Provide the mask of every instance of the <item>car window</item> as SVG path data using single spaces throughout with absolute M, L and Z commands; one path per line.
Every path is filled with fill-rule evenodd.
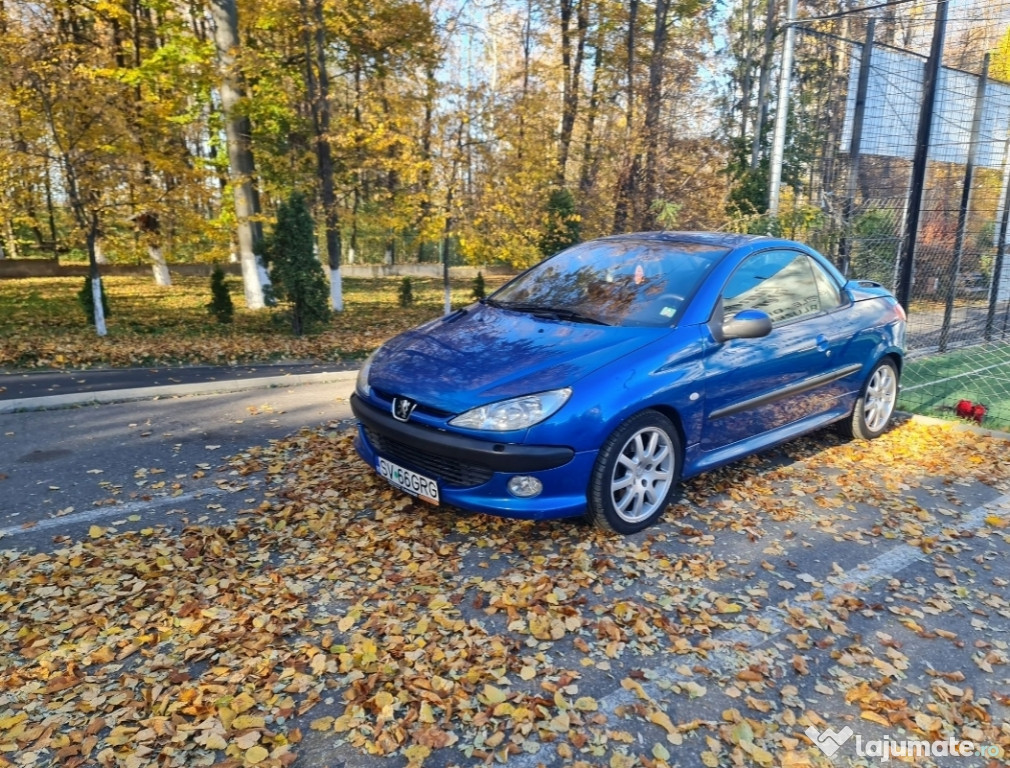
M 569 313 L 612 325 L 635 326 L 669 326 L 679 317 L 684 304 L 716 261 L 729 250 L 725 247 L 702 243 L 630 239 L 604 240 L 574 246 L 548 259 L 505 285 L 490 297 L 489 302 L 494 306 L 536 313 L 555 311 Z
M 819 288 L 810 258 L 805 254 L 792 251 L 766 251 L 751 256 L 737 268 L 725 287 L 723 293 L 724 314 L 728 318 L 745 309 L 758 309 L 768 314 L 772 320 L 776 324 L 821 311 L 822 306 Z
M 811 267 L 817 284 L 819 297 L 822 311 L 831 311 L 841 306 L 843 302 L 839 288 L 835 280 L 831 278 L 821 265 L 814 260 L 810 260 Z

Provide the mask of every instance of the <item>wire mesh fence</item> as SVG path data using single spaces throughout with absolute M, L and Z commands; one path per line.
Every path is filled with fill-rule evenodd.
M 797 27 L 786 156 L 794 171 L 780 209 L 781 218 L 833 260 L 850 277 L 873 280 L 894 290 L 908 310 L 908 356 L 901 405 L 908 410 L 931 415 L 969 418 L 995 428 L 1010 429 L 1010 265 L 1006 265 L 1007 197 L 1010 182 L 1010 84 L 1010 62 L 988 54 L 1006 33 L 1006 9 L 969 2 L 944 7 L 913 3 L 801 22 Z

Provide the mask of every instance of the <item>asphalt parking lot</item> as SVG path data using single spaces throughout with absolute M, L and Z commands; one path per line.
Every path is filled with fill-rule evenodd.
M 349 376 L 340 381 L 236 392 L 0 414 L 0 441 L 7 459 L 0 467 L 0 765 L 343 765 L 860 766 L 884 764 L 1003 767 L 1010 744 L 1010 452 L 1000 439 L 915 421 L 902 422 L 875 443 L 846 443 L 827 431 L 690 481 L 662 524 L 633 537 L 609 537 L 574 522 L 526 523 L 435 509 L 392 490 L 356 458 L 349 444 Z

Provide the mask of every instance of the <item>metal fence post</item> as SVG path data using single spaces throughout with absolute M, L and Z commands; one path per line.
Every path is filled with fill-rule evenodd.
M 977 158 L 990 60 L 990 54 L 986 53 L 983 60 L 983 68 L 977 84 L 972 127 L 969 143 L 968 155 L 966 160 L 963 186 L 955 239 L 955 253 L 948 272 L 948 285 L 939 343 L 939 352 L 946 351 L 955 300 L 957 295 L 958 279 L 964 250 L 965 232 L 970 204 L 975 165 Z
M 933 115 L 943 54 L 949 0 L 938 0 L 930 53 L 925 66 L 923 96 L 920 110 L 909 197 L 907 204 L 907 216 L 896 289 L 896 297 L 905 309 L 909 310 L 914 272 L 914 258 L 928 162 Z
M 987 311 L 984 337 L 986 342 L 991 341 L 994 328 L 996 310 L 1000 297 L 1000 290 L 1002 286 L 1002 277 L 1010 217 L 1010 163 L 1010 131 L 1009 129 L 1004 149 L 1004 180 L 1001 201 L 1001 210 L 997 249 L 993 267 Z M 1005 312 L 1003 327 L 1004 335 L 1006 330 L 1006 314 Z M 1007 312 L 1010 312 L 1010 298 L 1007 302 Z

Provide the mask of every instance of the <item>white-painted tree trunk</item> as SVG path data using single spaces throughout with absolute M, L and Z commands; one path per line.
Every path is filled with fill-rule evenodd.
M 0 246 L 0 259 L 7 258 L 15 259 L 19 257 L 17 241 L 13 226 L 9 220 L 5 222 L 3 240 L 5 241 Z
M 331 304 L 334 311 L 343 312 L 342 280 L 340 267 L 330 270 L 330 286 Z
M 103 305 L 102 302 L 102 284 L 100 276 L 91 280 L 93 298 L 95 327 L 98 336 L 103 337 L 107 335 L 107 331 Z
M 156 284 L 162 286 L 171 286 L 172 282 L 168 267 L 161 248 L 153 245 L 148 248 L 150 258 L 152 262 L 152 268 L 154 279 Z
M 239 257 L 241 263 L 246 306 L 251 309 L 265 308 L 270 281 L 257 252 L 261 241 L 260 204 L 256 180 L 255 164 L 249 137 L 252 132 L 249 117 L 242 113 L 241 104 L 245 96 L 245 86 L 236 60 L 240 45 L 237 0 L 210 0 L 210 10 L 215 30 L 214 36 L 221 76 L 220 94 L 229 159 L 230 178 L 234 197 Z
M 96 238 L 95 245 L 95 262 L 100 265 L 108 264 L 108 259 L 103 250 L 101 240 Z

